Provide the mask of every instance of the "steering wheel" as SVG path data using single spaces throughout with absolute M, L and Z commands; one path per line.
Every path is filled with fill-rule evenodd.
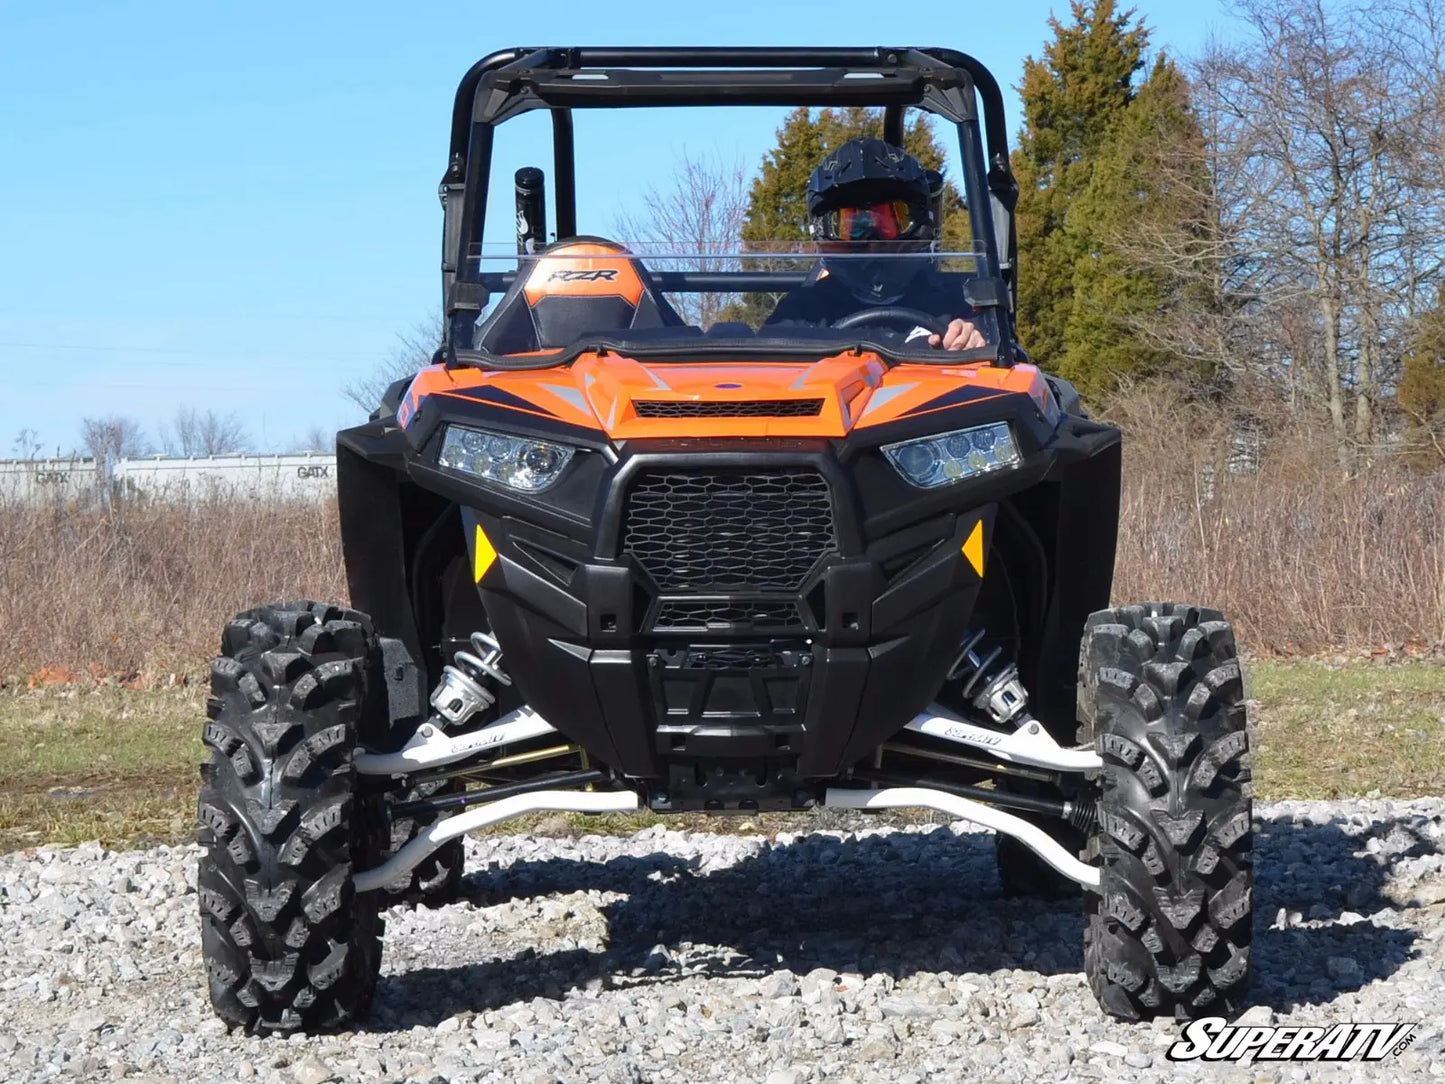
M 908 324 L 910 331 L 912 327 L 922 327 L 935 334 L 943 335 L 947 330 L 950 321 L 918 309 L 891 305 L 864 309 L 849 315 L 831 325 L 836 330 L 881 323 Z

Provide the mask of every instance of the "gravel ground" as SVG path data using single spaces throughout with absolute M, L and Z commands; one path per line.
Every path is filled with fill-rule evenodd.
M 1437 1015 L 1445 982 L 1445 800 L 1259 803 L 1256 975 L 1250 1023 L 1418 1022 L 1410 1050 L 1372 1066 L 1172 1064 L 1163 1053 L 1180 1029 L 1172 1022 L 1128 1026 L 1102 1018 L 1081 974 L 1081 923 L 1076 902 L 1013 901 L 1000 895 L 988 836 L 946 827 L 881 828 L 866 820 L 812 822 L 846 829 L 755 837 L 647 830 L 626 838 L 515 836 L 469 840 L 468 901 L 434 911 L 390 912 L 382 978 L 372 1015 L 352 1034 L 266 1039 L 231 1034 L 209 1011 L 199 953 L 194 846 L 108 854 L 95 845 L 0 856 L 0 1075 L 5 1079 L 252 1080 L 312 1084 L 334 1079 L 417 1081 L 825 1081 L 1422 1079 L 1445 1078 L 1445 1031 Z

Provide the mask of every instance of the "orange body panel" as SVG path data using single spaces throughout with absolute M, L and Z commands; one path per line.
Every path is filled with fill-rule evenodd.
M 716 362 L 645 364 L 629 358 L 585 354 L 570 367 L 549 370 L 503 371 L 434 366 L 420 371 L 408 392 L 404 424 L 424 396 L 436 394 L 473 398 L 480 388 L 502 393 L 490 405 L 557 419 L 578 426 L 604 430 L 611 439 L 707 437 L 790 437 L 841 438 L 851 431 L 953 406 L 928 407 L 935 400 L 965 387 L 983 391 L 973 402 L 1009 393 L 1028 394 L 1046 412 L 1051 394 L 1039 370 L 1030 364 L 1001 368 L 980 364 L 950 366 L 903 364 L 890 368 L 874 354 L 832 356 L 815 362 Z M 814 417 L 640 417 L 634 401 L 722 403 L 789 400 L 822 399 L 822 410 Z
M 886 417 L 864 419 L 866 424 L 877 424 L 925 406 L 930 400 L 951 390 L 969 386 L 1004 393 L 1028 394 L 1043 412 L 1047 412 L 1053 394 L 1038 367 L 1028 364 L 1020 364 L 1007 368 L 979 364 L 941 367 L 933 365 L 903 364 L 890 371 L 890 384 L 897 385 L 915 377 L 927 384 L 928 392 L 920 398 L 909 395 L 906 406 L 896 411 L 889 410 Z

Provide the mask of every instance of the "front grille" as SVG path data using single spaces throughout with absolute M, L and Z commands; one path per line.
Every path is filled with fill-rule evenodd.
M 639 417 L 659 418 L 786 417 L 814 417 L 821 413 L 823 402 L 821 398 L 748 401 L 705 401 L 633 400 L 633 406 Z
M 627 496 L 623 549 L 649 573 L 662 593 L 787 593 L 800 591 L 806 577 L 822 557 L 837 551 L 828 483 L 817 473 L 803 468 L 763 472 L 735 471 L 643 473 Z
M 653 631 L 683 632 L 740 629 L 765 632 L 797 630 L 803 623 L 797 603 L 784 600 L 733 600 L 729 601 L 663 600 L 652 624 Z

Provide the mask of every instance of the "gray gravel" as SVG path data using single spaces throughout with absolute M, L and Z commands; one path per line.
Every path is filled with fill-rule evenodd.
M 1435 1079 L 1445 1077 L 1445 1034 L 1438 1016 L 1445 980 L 1445 800 L 1261 803 L 1253 1022 L 1418 1021 L 1410 1051 L 1374 1066 L 1171 1064 L 1162 1053 L 1179 1032 L 1172 1022 L 1129 1026 L 1102 1018 L 1081 974 L 1081 923 L 1076 902 L 1013 901 L 1000 896 L 987 835 L 945 827 L 888 828 L 860 818 L 857 830 L 747 837 L 647 830 L 630 837 L 497 837 L 468 841 L 468 901 L 439 910 L 389 913 L 384 972 L 373 1013 L 353 1034 L 262 1039 L 230 1033 L 209 1011 L 200 959 L 193 846 L 108 854 L 95 845 L 0 856 L 0 1074 L 5 1079 L 255 1080 L 310 1084 L 331 1080 L 662 1081 L 898 1081 Z

